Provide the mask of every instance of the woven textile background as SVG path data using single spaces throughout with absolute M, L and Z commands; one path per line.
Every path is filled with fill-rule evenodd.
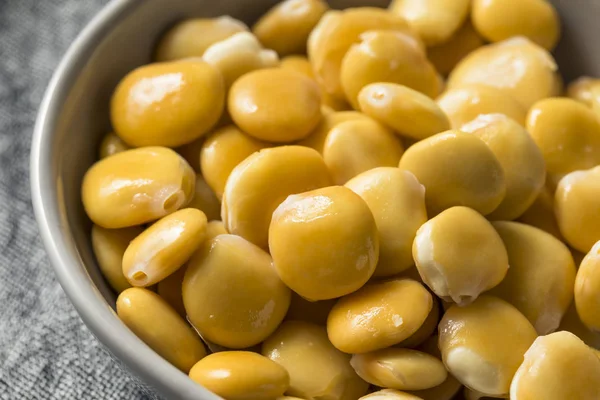
M 84 326 L 56 280 L 40 240 L 32 210 L 29 185 L 29 153 L 34 120 L 46 86 L 54 69 L 69 45 L 82 28 L 108 0 L 0 0 L 0 400 L 31 399 L 83 400 L 88 399 L 150 399 L 129 374 L 117 364 Z

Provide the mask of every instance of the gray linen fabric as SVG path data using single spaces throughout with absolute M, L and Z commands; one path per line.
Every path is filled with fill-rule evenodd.
M 118 365 L 85 327 L 56 280 L 38 234 L 30 200 L 29 177 L 29 152 L 35 116 L 51 74 L 68 46 L 83 27 L 108 0 L 0 0 L 0 400 L 27 399 L 152 399 L 123 368 Z

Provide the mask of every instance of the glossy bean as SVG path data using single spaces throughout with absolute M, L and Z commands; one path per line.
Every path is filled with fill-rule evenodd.
M 188 264 L 182 287 L 184 305 L 191 323 L 201 332 L 203 337 L 214 343 L 228 348 L 237 349 L 246 348 L 260 343 L 274 331 L 284 318 L 290 303 L 290 290 L 282 283 L 272 266 L 272 259 L 268 253 L 242 238 L 234 235 L 220 235 L 205 244 L 200 251 L 196 252 Z
M 207 220 L 205 214 L 198 210 L 190 208 L 186 208 L 175 212 L 161 219 L 149 227 L 132 241 L 125 252 L 123 258 L 123 273 L 132 286 L 141 287 L 147 287 L 159 282 L 180 268 L 202 244 L 205 238 Z
M 425 321 L 433 305 L 432 296 L 421 284 L 415 281 L 404 279 L 397 279 L 379 283 L 369 283 L 359 290 L 340 299 L 333 308 L 329 315 L 327 323 L 327 330 L 329 338 L 335 347 L 347 353 L 364 353 L 388 347 L 401 342 L 416 332 Z M 375 315 L 372 310 L 379 310 Z M 379 331 L 378 335 L 372 334 Z
M 362 88 L 358 96 L 358 101 L 361 111 L 391 128 L 398 134 L 414 139 L 419 140 L 450 129 L 450 123 L 448 118 L 438 105 L 429 97 L 417 91 L 402 85 L 391 83 L 372 83 Z
M 195 190 L 195 173 L 185 160 L 172 150 L 161 147 L 144 147 L 144 148 L 129 150 L 104 159 L 93 165 L 85 174 L 82 185 L 82 199 L 86 213 L 94 223 L 108 229 L 122 228 L 143 224 L 160 218 L 173 212 L 189 203 Z
M 192 329 L 160 296 L 144 288 L 128 288 L 119 295 L 116 303 L 117 313 L 124 324 L 149 346 L 173 365 L 187 374 L 194 364 L 206 355 L 206 351 L 200 339 Z
M 326 2 L 322 0 L 285 0 L 275 6 L 265 13 L 256 23 L 252 29 L 261 42 L 267 47 L 272 49 L 281 55 L 294 54 L 302 54 L 306 52 L 306 44 L 310 33 L 319 21 L 323 15 L 329 8 Z
M 325 398 L 333 400 L 354 400 L 367 393 L 368 385 L 355 372 L 350 365 L 350 355 L 340 352 L 329 342 L 325 328 L 308 322 L 292 321 L 285 321 L 276 332 L 263 343 L 262 354 L 284 367 L 290 375 L 290 388 L 286 391 L 287 395 L 296 396 L 307 399 L 318 398 Z M 312 343 L 308 347 L 307 343 Z
M 365 201 L 349 189 L 341 186 L 334 186 L 290 196 L 278 206 L 274 212 L 269 231 L 269 249 L 273 258 L 275 269 L 285 284 L 301 296 L 311 301 L 332 299 L 354 292 L 365 284 L 373 274 L 379 255 L 379 240 L 375 220 Z M 294 250 L 299 248 L 305 249 L 299 253 Z
M 311 79 L 298 73 L 279 68 L 266 68 L 247 73 L 234 83 L 229 93 L 228 104 L 228 109 L 233 120 L 240 129 L 259 140 L 281 143 L 296 141 L 307 137 L 316 126 L 322 118 L 321 107 L 321 94 L 318 85 Z
M 355 109 L 359 109 L 358 96 L 362 88 L 371 83 L 386 82 L 401 84 L 418 91 L 431 98 L 435 97 L 440 91 L 438 77 L 434 67 L 430 64 L 423 49 L 412 35 L 397 31 L 387 30 L 374 30 L 365 32 L 360 35 L 360 43 L 351 46 L 342 61 L 340 72 L 340 81 L 347 100 Z
M 285 369 L 278 364 L 259 354 L 245 351 L 225 351 L 208 355 L 193 366 L 189 373 L 190 378 L 217 395 L 229 400 L 255 400 L 272 399 L 283 394 L 289 388 L 289 375 Z
M 425 206 L 425 189 L 411 172 L 389 167 L 382 167 L 369 170 L 348 181 L 345 186 L 357 193 L 366 202 L 374 216 L 379 234 L 379 260 L 373 276 L 379 277 L 396 275 L 406 270 L 414 265 L 412 254 L 412 244 L 418 228 L 427 221 L 427 214 Z
M 284 146 L 268 149 L 264 149 L 251 155 L 233 169 L 226 183 L 222 204 L 222 219 L 226 228 L 230 233 L 242 236 L 253 243 L 265 249 L 268 245 L 268 236 L 269 226 L 274 211 L 286 197 L 292 194 L 301 193 L 331 185 L 331 179 L 326 165 L 322 158 L 315 150 L 300 146 Z
M 244 133 L 234 125 L 229 125 L 215 131 L 208 136 L 205 141 L 200 152 L 199 160 L 203 176 L 218 198 L 222 198 L 227 180 L 233 169 L 251 154 L 269 146 L 268 143 L 258 140 Z
M 368 119 L 358 119 L 342 122 L 336 125 L 328 132 L 323 148 L 323 158 L 330 172 L 334 183 L 340 185 L 344 184 L 354 177 L 366 171 L 379 167 L 397 167 L 404 150 L 401 141 L 391 130 L 378 122 Z
M 227 38 L 238 32 L 248 31 L 248 27 L 242 22 L 227 16 L 213 18 L 197 18 L 184 20 L 178 23 L 166 32 L 160 40 L 156 49 L 155 58 L 158 61 L 171 61 L 185 58 L 196 57 L 201 57 L 206 49 L 211 45 Z
M 433 216 L 452 206 L 469 206 L 484 215 L 490 214 L 499 206 L 506 194 L 506 178 L 502 166 L 497 158 L 487 145 L 481 140 L 473 135 L 458 131 L 447 131 L 418 142 L 406 150 L 399 163 L 399 168 L 412 172 L 426 189 L 425 196 L 428 215 Z
M 127 280 L 123 273 L 122 266 L 122 261 L 124 253 L 132 240 L 143 232 L 143 228 L 137 226 L 120 229 L 105 229 L 97 225 L 93 225 L 91 235 L 93 251 L 101 271 L 111 287 L 118 293 L 132 286 Z
M 111 99 L 110 110 L 111 121 L 117 135 L 128 145 L 137 147 L 146 146 L 157 146 L 176 147 L 192 142 L 205 134 L 217 123 L 223 111 L 225 102 L 225 88 L 222 75 L 215 67 L 198 59 L 193 60 L 151 64 L 137 68 L 124 77 L 118 85 Z
M 472 209 L 465 207 L 453 207 L 439 214 L 419 228 L 413 246 L 413 254 L 417 268 L 423 280 L 436 295 L 447 301 L 451 300 L 460 305 L 470 304 L 482 293 L 498 285 L 505 277 L 509 268 L 508 256 L 501 238 L 491 224 L 482 216 Z
M 500 299 L 490 296 L 482 296 L 473 303 L 465 307 L 452 306 L 445 314 L 439 326 L 439 347 L 442 353 L 443 361 L 448 369 L 461 383 L 470 388 L 489 396 L 502 397 L 508 394 L 512 379 L 523 359 L 523 355 L 537 337 L 536 331 L 526 318 L 514 307 Z

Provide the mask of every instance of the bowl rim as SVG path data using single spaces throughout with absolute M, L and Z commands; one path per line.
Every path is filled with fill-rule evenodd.
M 93 18 L 78 35 L 62 58 L 49 83 L 39 109 L 33 133 L 30 157 L 30 180 L 33 209 L 43 243 L 59 282 L 84 323 L 92 333 L 116 358 L 120 360 L 140 378 L 168 399 L 201 399 L 210 400 L 219 398 L 190 379 L 183 373 L 156 353 L 123 324 L 93 283 L 84 266 L 83 260 L 73 253 L 73 247 L 67 236 L 67 228 L 61 218 L 58 196 L 60 183 L 54 174 L 52 149 L 62 108 L 76 80 L 71 78 L 79 76 L 87 61 L 104 38 L 113 28 L 145 0 L 111 0 Z

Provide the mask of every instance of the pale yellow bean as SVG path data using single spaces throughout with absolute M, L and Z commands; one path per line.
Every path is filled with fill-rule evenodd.
M 379 234 L 379 257 L 374 276 L 391 276 L 403 272 L 414 265 L 412 254 L 412 244 L 418 228 L 427 221 L 427 214 L 425 204 L 425 190 L 412 173 L 391 167 L 382 167 L 369 170 L 355 177 L 349 181 L 345 185 L 363 198 L 373 213 Z
M 514 376 L 510 389 L 510 398 L 516 400 L 535 400 L 539 399 L 550 400 L 576 399 L 581 400 L 592 400 L 600 398 L 600 357 L 573 334 L 562 331 L 539 337 L 525 354 L 524 360 Z
M 381 387 L 402 390 L 420 390 L 429 389 L 439 385 L 447 379 L 447 371 L 440 360 L 426 353 L 409 349 L 389 348 L 367 353 L 354 355 L 350 362 L 358 375 L 371 384 Z
M 188 203 L 192 198 L 195 187 L 195 173 L 186 161 L 174 151 L 163 147 L 145 147 L 122 152 L 97 162 L 85 174 L 82 185 L 82 199 L 85 210 L 90 219 L 99 226 L 110 229 L 122 228 L 139 225 L 156 220 L 175 211 Z
M 208 355 L 193 366 L 189 373 L 190 378 L 215 394 L 229 400 L 249 400 L 272 399 L 283 394 L 289 387 L 289 375 L 285 369 L 278 364 L 259 354 L 246 351 L 225 351 Z
M 203 344 L 198 336 L 186 322 L 160 296 L 146 289 L 140 288 L 129 288 L 122 292 L 117 299 L 116 307 L 118 316 L 128 328 L 156 352 L 176 367 L 187 374 L 194 364 L 207 354 Z
M 139 287 L 147 287 L 159 282 L 180 268 L 202 244 L 206 236 L 206 228 L 207 220 L 205 214 L 198 210 L 190 208 L 186 208 L 175 212 L 163 218 L 148 228 L 133 240 L 129 245 L 123 256 L 123 273 L 131 285 Z
M 282 283 L 272 265 L 272 260 L 269 254 L 241 237 L 227 234 L 218 236 L 203 245 L 202 249 L 194 254 L 188 263 L 182 286 L 183 300 L 190 321 L 201 333 L 204 338 L 218 345 L 234 349 L 242 349 L 258 344 L 268 337 L 278 326 L 284 318 L 290 303 L 290 290 Z
M 200 151 L 199 161 L 203 176 L 207 183 L 214 192 L 218 199 L 222 199 L 227 180 L 233 169 L 245 159 L 253 153 L 269 146 L 268 143 L 258 140 L 244 133 L 234 125 L 229 125 L 212 132 L 206 139 Z
M 470 0 L 456 0 L 452 1 L 442 0 L 394 0 L 389 7 L 391 13 L 404 17 L 424 41 L 427 46 L 431 46 L 447 42 L 458 29 L 459 29 L 466 19 L 470 10 Z
M 323 148 L 323 158 L 330 172 L 334 183 L 341 186 L 359 174 L 377 167 L 397 167 L 404 150 L 401 141 L 391 130 L 378 122 L 370 119 L 357 119 L 338 123 L 332 128 L 327 135 Z
M 159 42 L 156 50 L 155 59 L 158 61 L 169 61 L 192 57 L 201 57 L 206 49 L 211 45 L 227 38 L 238 32 L 248 31 L 248 27 L 242 22 L 227 16 L 215 18 L 200 18 L 188 19 L 180 22 L 166 32 Z
M 551 2 L 544 0 L 473 0 L 471 17 L 474 25 L 480 34 L 491 42 L 497 42 L 517 36 L 524 36 L 541 46 L 550 51 L 555 47 L 559 39 L 561 30 L 559 17 Z
M 510 267 L 504 280 L 489 292 L 512 304 L 526 316 L 540 335 L 547 334 L 556 330 L 573 297 L 573 288 L 575 281 L 575 265 L 569 249 L 562 242 L 551 235 L 539 229 L 521 223 L 501 221 L 492 224 L 502 239 L 506 248 Z
M 411 336 L 422 326 L 431 310 L 433 303 L 431 294 L 418 282 L 406 279 L 396 279 L 385 282 L 377 283 L 369 283 L 359 290 L 340 299 L 333 308 L 328 316 L 327 329 L 329 338 L 335 347 L 347 353 L 364 353 L 388 347 L 401 342 Z M 373 332 L 381 333 L 373 336 Z M 378 310 L 374 315 L 373 310 Z
M 351 356 L 336 349 L 328 340 L 325 328 L 311 323 L 298 321 L 286 321 L 262 344 L 262 354 L 284 367 L 290 375 L 290 388 L 286 391 L 287 395 L 308 399 L 349 400 L 354 400 L 367 393 L 368 384 L 359 377 L 350 365 Z
M 222 219 L 226 228 L 230 233 L 238 235 L 265 249 L 268 245 L 268 231 L 273 213 L 285 198 L 292 194 L 301 193 L 331 185 L 331 179 L 327 166 L 317 151 L 303 146 L 285 146 L 273 148 L 264 149 L 252 154 L 234 168 L 227 181 L 224 192 L 222 204 Z M 304 168 L 297 168 L 300 164 Z
M 123 274 L 122 265 L 122 261 L 124 253 L 132 240 L 143 232 L 143 228 L 137 226 L 128 228 L 118 229 L 105 229 L 95 224 L 92 228 L 91 236 L 92 246 L 101 271 L 111 287 L 118 293 L 132 286 Z

